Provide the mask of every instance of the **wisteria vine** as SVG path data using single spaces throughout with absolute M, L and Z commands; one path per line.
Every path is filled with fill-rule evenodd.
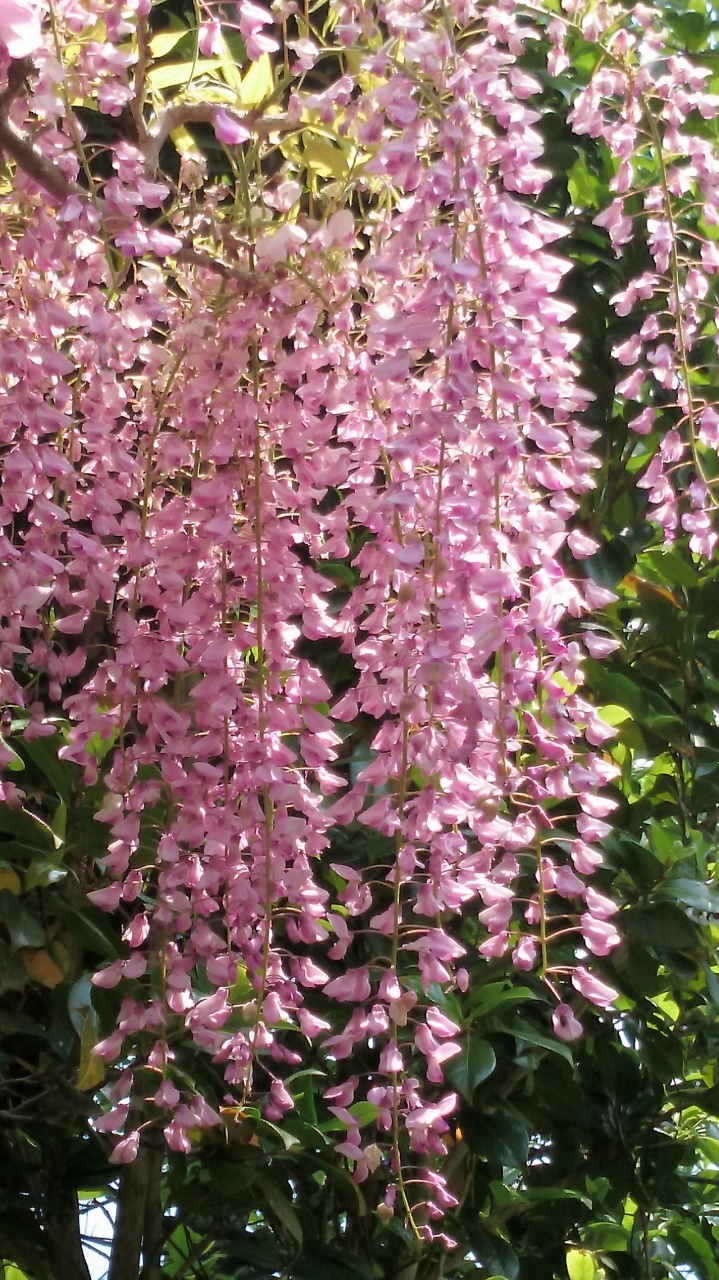
M 565 3 L 561 17 L 548 4 L 337 0 L 314 12 L 288 1 L 199 6 L 200 27 L 160 29 L 150 0 L 14 1 L 1 6 L 0 146 L 8 159 L 0 190 L 1 695 L 31 741 L 70 723 L 60 754 L 105 788 L 97 817 L 109 837 L 86 896 L 122 921 L 125 954 L 93 978 L 123 992 L 117 1028 L 93 1052 L 117 1069 L 98 1128 L 119 1135 L 112 1161 L 131 1162 L 146 1127 L 160 1124 L 172 1150 L 190 1152 L 193 1130 L 222 1123 L 218 1111 L 175 1076 L 173 1044 L 186 1035 L 223 1067 L 228 1107 L 259 1108 L 275 1124 L 293 1107 L 291 1076 L 312 1043 L 330 1075 L 325 1096 L 342 1128 L 336 1148 L 358 1180 L 384 1169 L 383 1214 L 399 1210 L 422 1237 L 453 1199 L 436 1167 L 457 1101 L 444 1073 L 462 1050 L 462 1027 L 442 1008 L 441 991 L 466 991 L 468 947 L 540 976 L 560 1039 L 579 1037 L 582 999 L 607 1008 L 616 994 L 591 966 L 620 943 L 614 904 L 591 884 L 614 808 L 609 726 L 582 695 L 582 657 L 605 657 L 618 642 L 595 619 L 613 595 L 579 570 L 597 544 L 574 520 L 596 466 L 569 305 L 562 297 L 564 224 L 537 207 L 544 184 L 538 79 L 523 67 L 527 48 L 547 47 L 549 83 L 561 76 L 579 37 L 602 51 L 569 116 L 574 133 L 601 140 L 615 160 L 614 202 L 595 219 L 620 254 L 642 226 L 651 262 L 613 301 L 619 315 L 642 320 L 617 349 L 619 400 L 635 402 L 636 455 L 655 519 L 670 540 L 684 529 L 696 556 L 711 556 L 719 415 L 702 374 L 713 353 L 719 163 L 691 118 L 714 116 L 718 102 L 689 58 L 674 54 L 654 9 Z M 341 857 L 342 833 L 361 831 L 378 855 L 368 864 Z M 369 1073 L 346 1075 L 358 1045 L 376 1055 Z M 361 723 L 368 746 L 360 764 L 344 750 Z M 329 651 L 344 663 L 338 688 L 317 656 Z M 167 58 L 189 31 L 195 52 L 184 64 Z M 1 798 L 15 808 L 28 800 L 7 775 Z

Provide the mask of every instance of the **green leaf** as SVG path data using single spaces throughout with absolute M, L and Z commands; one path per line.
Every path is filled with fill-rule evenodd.
M 29 975 L 21 961 L 10 949 L 5 942 L 0 939 L 0 995 L 9 990 L 22 990 L 27 984 Z M 5 1020 L 5 1016 L 0 1012 L 0 1028 Z
M 466 1038 L 461 1054 L 452 1059 L 445 1068 L 445 1076 L 470 1104 L 475 1090 L 480 1083 L 491 1075 L 496 1065 L 495 1053 L 486 1040 L 471 1033 Z
M 666 881 L 659 886 L 657 893 L 681 903 L 686 906 L 708 914 L 719 914 L 719 891 L 715 890 L 698 880 L 693 880 L 681 878 Z
M 482 1268 L 482 1275 L 491 1274 L 499 1280 L 519 1280 L 519 1262 L 513 1247 L 497 1232 L 487 1230 L 476 1226 L 471 1232 L 470 1238 L 472 1252 Z
M 303 153 L 303 160 L 310 173 L 326 178 L 344 179 L 347 172 L 347 161 L 344 151 L 328 138 L 322 136 L 314 130 L 306 130 L 303 135 L 304 148 Z
M 580 150 L 574 164 L 567 174 L 567 185 L 570 199 L 575 208 L 596 208 L 599 204 L 606 186 L 601 182 L 588 170 L 584 151 Z
M 298 1252 L 302 1248 L 303 1238 L 303 1232 L 300 1220 L 289 1198 L 269 1174 L 257 1172 L 255 1176 L 255 1182 L 265 1200 L 270 1213 L 275 1220 L 279 1231 L 285 1236 L 287 1243 L 293 1242 Z
M 703 1280 L 715 1280 L 719 1275 L 719 1268 L 713 1247 L 703 1236 L 696 1227 L 690 1224 L 685 1224 L 678 1230 L 671 1233 L 672 1243 L 676 1246 L 680 1261 L 690 1264 L 693 1270 L 699 1266 Z
M 99 1025 L 97 1016 L 94 1010 L 90 1009 L 85 1019 L 81 1036 L 81 1053 L 76 1084 L 76 1088 L 82 1091 L 95 1090 L 103 1081 L 106 1069 L 104 1060 L 94 1054 L 93 1050 L 99 1038 Z
M 63 918 L 75 937 L 89 950 L 107 959 L 115 959 L 124 953 L 124 947 L 116 933 L 114 933 L 108 917 L 88 902 L 81 911 L 65 900 L 61 899 L 57 903 L 56 909 Z
M 679 831 L 674 825 L 663 824 L 653 819 L 649 823 L 649 829 L 652 848 L 660 860 L 667 866 L 673 864 L 682 847 Z
M 570 1188 L 554 1187 L 530 1187 L 521 1193 L 521 1198 L 528 1203 L 538 1203 L 562 1200 L 577 1200 L 591 1208 L 592 1200 L 580 1192 Z
M 74 983 L 69 992 L 67 1004 L 69 1017 L 78 1036 L 82 1035 L 83 1030 L 87 1016 L 92 1007 L 92 994 L 93 988 L 89 974 L 85 974 L 78 981 Z
M 719 1006 L 719 975 L 704 962 L 702 968 L 704 972 L 708 991 L 711 998 L 715 1005 Z
M 228 999 L 232 1005 L 242 1004 L 248 1001 L 255 994 L 249 980 L 245 964 L 238 963 L 235 982 L 231 985 L 228 995 Z
M 670 903 L 659 902 L 650 906 L 631 908 L 623 912 L 622 921 L 625 931 L 639 941 L 646 945 L 661 949 L 679 951 L 690 950 L 697 946 L 699 939 L 698 928 L 680 908 Z
M 67 805 L 62 799 L 57 806 L 50 825 L 52 832 L 59 847 L 65 841 L 67 822 Z
M 677 738 L 686 739 L 686 731 L 682 720 L 677 711 L 661 693 L 639 684 L 624 674 L 604 669 L 595 660 L 588 660 L 586 664 L 587 675 L 602 700 L 623 706 L 639 724 L 644 724 L 660 737 L 670 742 Z
M 2 889 L 0 893 L 0 916 L 9 934 L 13 952 L 25 947 L 35 948 L 42 947 L 45 941 L 45 932 L 41 924 L 8 889 Z
M 623 537 L 616 537 L 603 545 L 600 550 L 583 561 L 584 568 L 591 578 L 600 585 L 613 588 L 621 581 L 632 568 L 634 564 L 634 554 Z
M 349 1252 L 346 1248 L 327 1246 L 326 1248 L 303 1251 L 301 1258 L 292 1266 L 292 1280 L 375 1280 L 376 1274 L 371 1262 L 360 1255 Z
M 282 1272 L 282 1259 L 275 1237 L 271 1231 L 254 1227 L 251 1231 L 244 1230 L 235 1234 L 222 1248 L 222 1255 L 233 1263 L 249 1264 L 252 1269 L 248 1272 L 247 1266 L 235 1266 L 231 1270 L 225 1267 L 226 1275 L 267 1277 Z M 168 1275 L 174 1275 L 178 1270 L 185 1274 L 188 1268 L 184 1265 L 187 1253 L 181 1255 L 182 1261 L 171 1270 L 165 1266 Z M 184 1233 L 178 1229 L 176 1247 L 178 1251 L 185 1246 Z M 208 1240 L 208 1249 L 211 1247 Z
M 308 1157 L 317 1170 L 327 1175 L 333 1182 L 336 1193 L 341 1199 L 347 1209 L 353 1214 L 357 1214 L 362 1218 L 367 1217 L 367 1204 L 362 1189 L 353 1179 L 346 1170 L 334 1164 L 311 1152 Z
M 573 1055 L 569 1045 L 550 1035 L 537 1030 L 530 1024 L 520 1019 L 514 1019 L 511 1024 L 504 1024 L 503 1029 L 516 1036 L 518 1040 L 543 1048 L 554 1054 L 562 1057 L 573 1066 L 574 1060 Z
M 188 84 L 193 64 L 191 59 L 153 67 L 147 74 L 147 81 L 152 91 L 159 91 L 169 88 L 184 86 Z M 195 80 L 217 69 L 222 65 L 220 58 L 198 58 L 195 70 Z
M 708 33 L 708 24 L 704 14 L 673 6 L 669 8 L 662 8 L 662 17 L 672 29 L 682 44 L 692 53 L 696 52 L 701 48 Z
M 315 1078 L 318 1077 L 326 1081 L 327 1077 L 325 1073 L 316 1068 L 310 1068 L 296 1072 L 286 1079 L 286 1085 L 291 1091 L 295 1104 L 297 1113 L 301 1120 L 305 1122 L 308 1128 L 317 1124 L 317 1118 L 315 1102 Z
M 527 1160 L 529 1145 L 529 1135 L 525 1124 L 513 1108 L 505 1105 L 497 1107 L 492 1113 L 474 1113 L 472 1120 L 466 1127 L 466 1136 L 470 1148 L 485 1159 L 498 1162 L 507 1167 L 521 1169 Z
M 51 737 L 34 739 L 30 741 L 24 738 L 19 742 L 20 749 L 35 765 L 47 779 L 55 793 L 68 805 L 71 801 L 80 769 L 74 762 L 58 760 L 57 751 L 63 744 L 62 740 L 57 734 Z
M 149 44 L 153 58 L 160 59 L 168 55 L 175 47 L 188 33 L 188 28 L 183 26 L 177 29 L 160 31 L 155 33 L 151 38 Z
M 674 548 L 652 548 L 642 553 L 637 557 L 636 566 L 637 573 L 643 578 L 658 585 L 692 587 L 696 586 L 699 580 L 697 572 L 678 550 Z
M 238 103 L 244 108 L 251 108 L 260 106 L 272 93 L 274 88 L 274 77 L 271 59 L 267 53 L 262 53 L 260 57 L 251 63 L 249 68 L 243 77 L 238 92 Z
M 52 832 L 48 825 L 26 809 L 11 809 L 3 804 L 0 808 L 0 831 L 15 837 L 21 842 L 39 852 L 53 851 L 56 847 Z
M 598 1268 L 596 1260 L 593 1254 L 585 1250 L 570 1249 L 566 1256 L 566 1263 L 569 1280 L 596 1280 L 598 1273 Z
M 259 1112 L 255 1121 L 258 1133 L 270 1138 L 275 1142 L 279 1143 L 285 1151 L 289 1151 L 301 1145 L 300 1140 L 283 1127 L 277 1126 L 272 1122 L 260 1117 Z M 248 1109 L 248 1114 L 252 1114 L 251 1109 Z
M 353 588 L 357 581 L 357 574 L 348 565 L 343 562 L 333 561 L 318 561 L 317 568 L 320 573 L 338 581 L 348 588 Z
M 351 1105 L 348 1109 L 355 1119 L 360 1128 L 364 1127 L 375 1122 L 379 1113 L 380 1109 L 376 1104 L 365 1101 L 360 1101 Z
M 586 1227 L 583 1236 L 586 1242 L 591 1244 L 597 1250 L 613 1252 L 623 1252 L 629 1249 L 631 1241 L 631 1233 L 619 1223 L 613 1222 L 599 1222 L 590 1224 Z
M 25 886 L 27 891 L 37 887 L 44 887 L 58 882 L 67 876 L 67 869 L 57 865 L 56 860 L 51 860 L 45 857 L 33 857 L 25 874 Z
M 498 1006 L 508 1003 L 526 1000 L 537 1000 L 541 998 L 537 993 L 525 986 L 512 986 L 506 982 L 495 982 L 478 986 L 471 991 L 469 1006 L 472 1013 L 472 1021 L 485 1015 Z
M 255 1169 L 247 1162 L 240 1162 L 227 1159 L 220 1159 L 212 1162 L 209 1171 L 210 1180 L 214 1193 L 226 1198 L 234 1198 L 245 1192 L 253 1183 L 255 1176 Z

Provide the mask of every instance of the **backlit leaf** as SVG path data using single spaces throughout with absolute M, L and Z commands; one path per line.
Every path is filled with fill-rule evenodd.
M 598 1268 L 596 1260 L 593 1254 L 584 1250 L 570 1249 L 566 1256 L 566 1263 L 569 1280 L 596 1280 L 598 1273 Z
M 271 59 L 268 53 L 263 53 L 256 61 L 252 62 L 249 68 L 241 79 L 237 92 L 238 102 L 242 107 L 249 108 L 260 106 L 271 94 L 274 88 L 274 77 Z

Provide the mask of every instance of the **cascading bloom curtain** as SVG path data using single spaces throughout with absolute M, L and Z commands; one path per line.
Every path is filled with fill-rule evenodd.
M 105 788 L 96 817 L 108 834 L 90 900 L 121 919 L 126 952 L 93 980 L 123 992 L 117 1028 L 94 1051 L 117 1069 L 100 1128 L 120 1135 L 112 1159 L 131 1161 L 147 1126 L 162 1126 L 171 1149 L 190 1151 L 192 1130 L 221 1122 L 217 1110 L 175 1075 L 173 1044 L 188 1036 L 223 1068 L 228 1104 L 258 1104 L 273 1123 L 294 1105 L 290 1078 L 311 1048 L 329 1071 L 327 1098 L 342 1127 L 337 1147 L 358 1180 L 384 1169 L 387 1212 L 398 1204 L 420 1234 L 452 1199 L 434 1165 L 458 1099 L 445 1080 L 464 1038 L 441 993 L 466 991 L 469 950 L 539 975 L 557 1036 L 581 1036 L 580 997 L 606 1009 L 616 994 L 592 965 L 619 944 L 614 905 L 591 884 L 615 804 L 607 789 L 617 771 L 603 748 L 613 731 L 582 696 L 582 657 L 604 658 L 618 642 L 595 619 L 612 594 L 583 577 L 579 563 L 597 548 L 575 517 L 598 464 L 574 352 L 578 339 L 563 291 L 565 225 L 537 207 L 546 179 L 537 105 L 543 84 L 524 68 L 527 49 L 547 46 L 550 77 L 566 66 L 565 44 L 580 30 L 605 53 L 571 112 L 574 131 L 602 139 L 617 158 L 616 201 L 596 219 L 620 253 L 634 225 L 624 203 L 639 163 L 658 175 L 643 196 L 652 264 L 615 302 L 626 316 L 638 298 L 658 305 L 615 355 L 627 374 L 617 393 L 637 401 L 637 447 L 662 417 L 663 439 L 644 481 L 667 538 L 688 530 L 697 555 L 714 548 L 707 453 L 717 442 L 715 407 L 694 386 L 692 355 L 710 305 L 715 241 L 681 245 L 675 222 L 696 193 L 714 211 L 717 165 L 704 141 L 680 132 L 692 110 L 711 116 L 717 106 L 688 60 L 667 55 L 654 11 L 464 3 L 334 3 L 321 33 L 291 4 L 204 5 L 186 81 L 152 79 L 162 12 L 148 1 L 54 0 L 51 8 L 14 2 L 0 11 L 3 77 L 0 142 L 10 163 L 0 199 L 0 438 L 3 454 L 0 554 L 0 694 L 25 720 L 28 740 L 70 724 L 59 754 Z M 191 129 L 212 127 L 226 176 L 213 180 Z M 370 727 L 365 764 L 348 772 L 342 746 L 359 722 Z M 380 861 L 343 861 L 340 836 L 365 831 Z M 264 105 L 248 104 L 248 80 L 274 71 Z M 345 661 L 339 688 L 322 662 L 328 650 Z M 248 60 L 239 72 L 227 49 L 239 31 Z M 2 784 L 5 804 L 28 802 L 9 776 Z M 673 394 L 673 418 L 657 408 L 656 387 Z M 688 456 L 696 467 L 685 493 L 677 464 Z M 359 1047 L 374 1057 L 370 1070 L 352 1071 Z

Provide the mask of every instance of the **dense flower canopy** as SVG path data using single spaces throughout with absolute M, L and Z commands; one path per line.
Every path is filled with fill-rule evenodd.
M 600 618 L 613 593 L 581 570 L 598 545 L 575 517 L 599 465 L 589 390 L 579 378 L 573 308 L 562 293 L 569 262 L 556 251 L 568 228 L 537 202 L 548 181 L 536 99 L 567 65 L 566 42 L 577 34 L 602 51 L 570 113 L 575 134 L 601 140 L 614 162 L 613 200 L 593 221 L 620 255 L 643 220 L 648 256 L 613 305 L 621 318 L 642 302 L 642 321 L 612 353 L 625 371 L 616 395 L 635 406 L 636 459 L 655 446 L 640 482 L 668 542 L 687 532 L 696 557 L 714 553 L 712 479 L 719 418 L 702 376 L 712 338 L 718 167 L 712 147 L 691 122 L 712 119 L 719 103 L 690 59 L 667 52 L 660 16 L 648 7 L 447 3 L 332 3 L 317 26 L 292 3 L 201 5 L 190 60 L 168 61 L 188 27 L 161 27 L 150 1 L 53 0 L 53 5 L 3 4 L 0 144 L 9 160 L 0 195 L 0 436 L 3 452 L 0 552 L 1 695 L 29 743 L 65 732 L 58 758 L 80 765 L 106 836 L 86 897 L 122 921 L 124 950 L 92 980 L 121 994 L 116 1028 L 94 1045 L 94 1056 L 116 1066 L 98 1129 L 120 1135 L 111 1159 L 131 1163 L 147 1128 L 161 1126 L 171 1150 L 189 1152 L 198 1130 L 221 1124 L 220 1112 L 175 1070 L 176 1048 L 188 1036 L 223 1069 L 226 1107 L 256 1107 L 275 1124 L 295 1105 L 292 1078 L 311 1045 L 328 1075 L 325 1097 L 339 1126 L 337 1148 L 359 1183 L 381 1169 L 385 1211 L 399 1210 L 421 1236 L 454 1198 L 436 1169 L 457 1103 L 464 1038 L 459 1019 L 470 956 L 503 957 L 541 981 L 547 1030 L 568 1041 L 580 1037 L 583 1000 L 607 1010 L 617 994 L 601 976 L 601 961 L 620 943 L 615 904 L 592 883 L 615 806 L 611 727 L 582 693 L 584 658 L 605 659 L 619 643 Z M 11 808 L 33 803 L 7 772 L 1 796 Z M 361 1076 L 345 1070 L 361 1046 L 369 1056 Z M 527 51 L 548 48 L 548 62 L 528 71 Z

